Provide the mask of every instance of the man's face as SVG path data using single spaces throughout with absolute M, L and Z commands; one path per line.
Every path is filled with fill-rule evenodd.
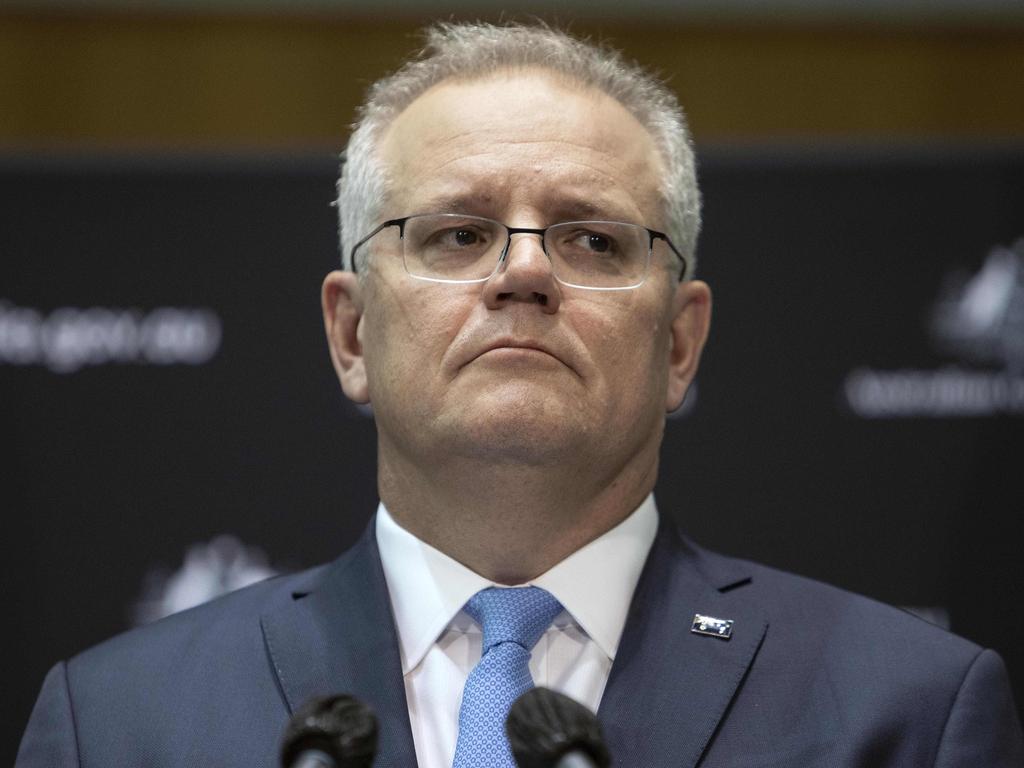
M 348 396 L 373 403 L 382 451 L 397 451 L 418 464 L 453 455 L 519 463 L 566 462 L 598 454 L 613 461 L 659 444 L 665 409 L 677 406 L 693 373 L 706 325 L 706 296 L 704 325 L 684 340 L 675 331 L 680 310 L 691 303 L 677 283 L 680 265 L 666 248 L 656 248 L 645 284 L 628 291 L 591 291 L 557 283 L 537 235 L 514 235 L 505 267 L 483 284 L 454 285 L 426 282 L 410 277 L 404 270 L 396 228 L 382 232 L 371 244 L 367 277 L 359 287 L 356 374 L 340 372 Z M 391 190 L 382 219 L 425 213 L 463 213 L 492 218 L 514 227 L 542 228 L 558 222 L 585 219 L 624 221 L 664 229 L 658 188 L 662 163 L 649 133 L 617 102 L 598 91 L 565 84 L 540 71 L 502 73 L 485 79 L 441 83 L 417 99 L 390 125 L 379 147 Z M 694 358 L 680 380 L 677 359 L 684 353 Z M 325 287 L 325 307 L 330 305 L 330 276 Z

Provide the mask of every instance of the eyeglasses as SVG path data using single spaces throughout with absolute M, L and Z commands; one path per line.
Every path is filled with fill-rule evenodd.
M 558 223 L 541 229 L 509 227 L 493 219 L 459 214 L 419 214 L 386 221 L 352 247 L 350 262 L 355 270 L 357 252 L 381 232 L 390 228 L 397 228 L 406 272 L 417 279 L 441 283 L 463 284 L 484 282 L 499 270 L 507 258 L 513 235 L 524 234 L 541 236 L 542 248 L 551 263 L 553 276 L 563 285 L 592 290 L 627 290 L 641 286 L 648 273 L 655 241 L 663 241 L 682 262 L 681 281 L 686 271 L 686 260 L 665 234 L 639 225 L 612 221 L 578 221 Z

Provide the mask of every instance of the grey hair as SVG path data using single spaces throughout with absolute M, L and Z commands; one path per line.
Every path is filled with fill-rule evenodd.
M 474 79 L 507 69 L 539 67 L 599 90 L 620 102 L 650 133 L 663 160 L 665 173 L 660 192 L 664 202 L 667 232 L 687 261 L 687 278 L 693 275 L 701 206 L 692 141 L 682 109 L 673 93 L 658 79 L 625 58 L 619 51 L 583 40 L 543 25 L 495 25 L 483 23 L 440 23 L 426 29 L 426 44 L 420 53 L 393 74 L 374 83 L 353 127 L 336 187 L 342 265 L 351 270 L 351 248 L 377 224 L 389 188 L 387 171 L 377 154 L 377 145 L 386 128 L 403 110 L 432 86 L 449 79 Z

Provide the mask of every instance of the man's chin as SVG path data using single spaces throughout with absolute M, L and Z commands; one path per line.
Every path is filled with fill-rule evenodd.
M 483 413 L 468 408 L 461 413 L 449 433 L 452 454 L 483 461 L 535 466 L 569 462 L 585 451 L 589 439 L 588 430 L 580 421 L 580 414 L 546 408 L 540 403 L 517 403 L 496 410 L 490 409 Z

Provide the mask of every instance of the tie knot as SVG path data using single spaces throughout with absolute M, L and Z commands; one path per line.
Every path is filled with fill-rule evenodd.
M 501 642 L 513 642 L 530 652 L 543 633 L 562 609 L 561 605 L 549 592 L 537 587 L 505 588 L 489 587 L 475 594 L 465 605 L 465 611 L 483 627 L 483 653 Z

